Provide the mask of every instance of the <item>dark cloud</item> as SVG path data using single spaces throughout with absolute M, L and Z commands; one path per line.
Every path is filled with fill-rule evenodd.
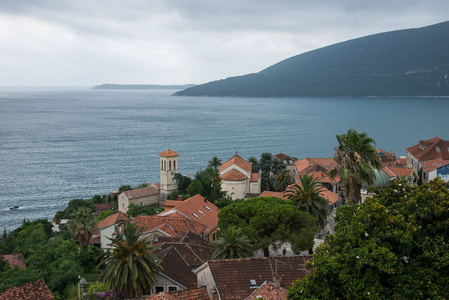
M 392 30 L 426 26 L 447 20 L 446 13 L 449 9 L 449 1 L 435 0 L 420 1 L 414 0 L 405 1 L 327 0 L 320 1 L 254 0 L 203 1 L 197 0 L 186 1 L 110 0 L 79 0 L 75 1 L 45 0 L 25 0 L 17 1 L 1 0 L 0 5 L 0 62 L 4 71 L 0 75 L 0 82 L 5 85 L 23 84 L 40 85 L 90 85 L 104 82 L 149 83 L 198 83 L 257 71 L 288 57 L 334 43 L 366 35 Z

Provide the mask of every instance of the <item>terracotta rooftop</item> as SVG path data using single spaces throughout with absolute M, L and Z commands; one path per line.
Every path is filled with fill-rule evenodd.
M 262 192 L 262 194 L 260 194 L 260 197 L 273 197 L 284 198 L 284 192 L 278 192 L 265 190 L 265 191 Z
M 271 282 L 265 281 L 262 285 L 251 293 L 245 300 L 267 299 L 274 300 L 283 300 L 287 299 L 288 290 L 285 288 L 277 286 L 273 283 Z
M 26 267 L 26 265 L 24 261 L 23 262 L 23 258 L 22 254 L 10 254 L 6 255 L 1 255 L 1 256 L 4 260 L 9 262 L 9 264 L 12 269 L 16 268 L 20 268 L 25 269 Z
M 282 163 L 286 165 L 294 165 L 295 161 L 293 158 L 283 153 L 280 153 L 273 156 L 274 157 L 280 161 Z
M 13 287 L 1 293 L 0 294 L 0 299 L 12 299 L 10 300 L 16 299 L 39 300 L 47 300 L 54 299 L 49 289 L 42 278 L 40 280 L 22 285 L 17 287 Z
M 147 187 L 123 192 L 128 198 L 129 199 L 135 199 L 149 196 L 153 195 L 157 195 L 160 194 L 160 188 L 155 184 L 153 184 Z
M 201 287 L 193 289 L 183 290 L 182 290 L 166 293 L 165 292 L 159 293 L 155 295 L 145 296 L 137 298 L 137 299 L 142 300 L 210 300 L 206 287 Z
M 96 210 L 101 212 L 102 211 L 113 209 L 114 209 L 114 205 L 110 203 L 97 203 L 96 205 L 95 203 Z
M 208 201 L 203 197 L 198 194 L 194 196 L 183 201 L 180 201 L 181 203 L 170 210 L 162 212 L 157 216 L 170 216 L 174 213 L 178 213 L 185 217 L 205 225 L 208 231 L 213 231 L 218 225 L 218 218 L 219 208 L 209 201 Z
M 421 164 L 425 172 L 429 172 L 449 164 L 449 160 L 443 160 L 440 158 L 432 160 L 423 162 Z
M 329 171 L 335 168 L 337 165 L 334 159 L 335 158 L 305 158 L 295 162 L 295 166 L 298 172 L 299 173 L 305 169 L 306 168 L 314 165 L 318 165 L 325 169 Z
M 250 295 L 254 290 L 254 286 L 261 286 L 265 281 L 272 281 L 276 270 L 281 279 L 280 286 L 287 289 L 291 286 L 294 280 L 301 279 L 306 275 L 305 262 L 313 259 L 313 256 L 308 255 L 306 256 L 284 256 L 240 259 L 218 260 L 208 261 L 206 266 L 206 264 L 195 270 L 195 274 L 208 265 L 221 299 L 244 299 Z M 256 284 L 253 285 L 251 281 Z
M 414 169 L 412 168 L 407 168 L 404 166 L 387 166 L 382 168 L 382 169 L 390 178 L 399 177 L 405 177 L 403 176 L 411 177 Z
M 103 220 L 98 222 L 96 226 L 99 230 L 110 226 L 121 220 L 125 220 L 128 218 L 127 214 L 126 214 L 122 212 L 119 212 L 107 217 Z
M 179 154 L 169 149 L 163 152 L 159 153 L 159 156 L 164 157 L 175 157 L 179 156 Z
M 253 182 L 257 182 L 259 179 L 259 173 L 251 173 L 251 177 L 250 181 Z
M 184 217 L 180 218 L 165 216 L 138 216 L 132 220 L 137 223 L 139 228 L 144 227 L 144 233 L 156 230 L 159 230 L 170 236 L 180 236 L 189 231 L 199 235 L 206 230 L 206 225 L 202 224 L 198 222 Z
M 242 181 L 247 179 L 247 176 L 235 169 L 233 169 L 229 171 L 220 176 L 222 180 L 231 181 Z
M 238 166 L 244 170 L 251 173 L 252 167 L 251 163 L 248 162 L 236 154 L 236 155 L 224 163 L 220 166 L 219 172 L 221 172 L 228 168 L 229 167 L 234 164 Z
M 419 144 L 417 144 L 406 149 L 406 151 L 416 158 L 421 161 L 431 160 L 439 158 L 443 160 L 449 160 L 449 141 L 443 140 L 439 137 L 435 137 L 428 140 L 420 140 Z

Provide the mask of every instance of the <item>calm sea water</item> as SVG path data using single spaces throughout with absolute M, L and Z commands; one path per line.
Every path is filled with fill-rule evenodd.
M 72 198 L 89 198 L 96 194 L 106 194 L 125 184 L 135 185 L 145 182 L 159 182 L 159 153 L 169 148 L 180 153 L 179 166 L 182 174 L 193 174 L 199 169 L 204 168 L 214 155 L 225 161 L 237 152 L 245 159 L 252 155 L 259 157 L 262 152 L 285 153 L 299 158 L 312 157 L 331 157 L 337 142 L 335 136 L 353 127 L 376 139 L 378 148 L 395 151 L 399 155 L 405 155 L 405 149 L 421 140 L 438 136 L 449 140 L 449 98 L 301 98 L 297 99 L 275 98 L 260 99 L 254 98 L 171 97 L 173 91 L 151 90 L 96 90 L 74 89 L 0 89 L 0 228 L 12 229 L 20 225 L 23 219 L 52 218 L 57 211 L 63 209 Z M 17 204 L 21 208 L 13 212 L 8 208 Z

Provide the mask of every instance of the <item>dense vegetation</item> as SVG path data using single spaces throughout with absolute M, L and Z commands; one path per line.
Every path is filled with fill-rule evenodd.
M 422 28 L 396 31 L 372 35 L 336 44 L 289 58 L 265 69 L 258 73 L 229 78 L 200 85 L 178 92 L 174 95 L 187 96 L 198 96 L 202 95 L 215 96 L 258 97 L 336 97 L 393 96 L 434 96 L 449 95 L 449 54 L 447 50 L 449 46 L 449 22 L 446 22 Z
M 312 274 L 301 281 L 296 282 L 289 291 L 289 299 L 445 299 L 449 298 L 449 216 L 449 190 L 445 183 L 438 179 L 420 186 L 409 186 L 404 178 L 392 183 L 384 190 L 374 190 L 375 195 L 359 205 L 353 204 L 338 209 L 336 220 L 335 235 L 327 236 L 327 245 L 320 246 L 315 253 Z

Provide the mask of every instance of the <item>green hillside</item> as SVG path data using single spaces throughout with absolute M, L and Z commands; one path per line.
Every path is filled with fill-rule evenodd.
M 200 85 L 175 93 L 180 96 L 202 96 L 279 97 L 337 97 L 392 96 L 449 96 L 449 21 L 422 28 L 395 31 L 377 34 L 339 43 L 292 57 L 271 66 L 258 73 L 224 79 Z

